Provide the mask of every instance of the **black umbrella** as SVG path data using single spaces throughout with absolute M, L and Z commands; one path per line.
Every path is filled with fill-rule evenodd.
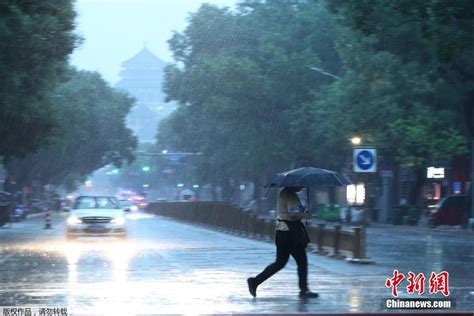
M 311 187 L 334 186 L 342 186 L 352 184 L 348 179 L 337 172 L 313 167 L 303 167 L 296 169 L 287 171 L 280 173 L 274 175 L 266 186 L 267 187 Z
M 351 181 L 339 173 L 334 171 L 311 167 L 304 167 L 295 169 L 275 174 L 265 186 L 266 187 L 307 187 L 308 209 L 309 211 L 309 187 L 343 186 L 351 184 L 353 183 Z

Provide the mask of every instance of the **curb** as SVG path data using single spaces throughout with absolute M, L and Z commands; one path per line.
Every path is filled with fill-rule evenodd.
M 26 215 L 26 219 L 34 218 L 38 217 L 43 216 L 47 213 L 45 212 L 40 212 L 42 213 L 38 213 L 30 214 Z
M 433 228 L 426 226 L 418 226 L 402 225 L 382 224 L 378 223 L 380 224 L 375 224 L 369 228 L 382 229 L 384 228 L 397 230 L 415 230 L 419 231 L 421 230 L 429 232 L 451 232 L 470 233 L 474 233 L 474 229 L 464 228 L 460 225 L 452 225 L 454 226 L 446 225 L 441 225 Z

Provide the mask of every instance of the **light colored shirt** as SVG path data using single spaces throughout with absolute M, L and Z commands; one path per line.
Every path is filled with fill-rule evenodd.
M 278 195 L 277 204 L 277 215 L 276 230 L 281 231 L 289 231 L 288 225 L 282 220 L 291 220 L 289 216 L 290 213 L 296 212 L 298 213 L 302 211 L 300 200 L 295 192 L 287 189 L 282 189 Z

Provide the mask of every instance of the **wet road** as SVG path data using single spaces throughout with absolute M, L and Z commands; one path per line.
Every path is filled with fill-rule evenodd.
M 0 228 L 0 306 L 43 307 L 67 307 L 70 314 L 91 314 L 127 315 L 153 313 L 288 313 L 305 312 L 314 313 L 387 311 L 382 306 L 383 300 L 390 298 L 390 290 L 385 287 L 385 280 L 396 269 L 405 274 L 409 271 L 426 273 L 449 271 L 451 298 L 455 300 L 455 311 L 474 311 L 474 275 L 472 262 L 474 258 L 474 234 L 455 230 L 441 230 L 433 231 L 410 227 L 404 228 L 388 226 L 370 227 L 367 234 L 369 242 L 368 255 L 378 262 L 374 265 L 355 265 L 309 253 L 309 281 L 311 289 L 320 293 L 321 298 L 304 301 L 298 298 L 296 266 L 291 259 L 285 269 L 259 287 L 256 300 L 247 291 L 246 278 L 256 274 L 274 260 L 274 246 L 270 243 L 248 239 L 188 225 L 146 214 L 129 214 L 130 235 L 127 241 L 99 238 L 90 238 L 72 242 L 65 239 L 64 216 L 57 213 L 53 219 L 53 229 L 44 231 L 42 218 L 34 218 L 14 224 L 12 228 Z M 407 294 L 399 287 L 400 297 L 415 297 Z M 444 297 L 430 294 L 429 298 Z

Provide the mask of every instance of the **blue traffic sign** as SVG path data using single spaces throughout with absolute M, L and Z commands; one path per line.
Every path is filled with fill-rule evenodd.
M 358 149 L 354 149 L 354 158 L 353 162 L 354 166 L 354 172 L 376 172 L 376 149 L 370 148 L 371 149 L 356 148 Z

